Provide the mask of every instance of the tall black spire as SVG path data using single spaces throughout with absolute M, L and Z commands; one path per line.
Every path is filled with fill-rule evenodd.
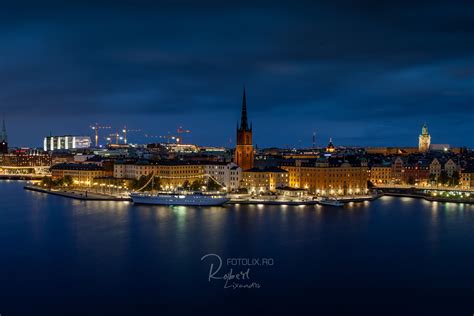
M 2 129 L 0 135 L 0 142 L 4 142 L 6 143 L 8 142 L 8 138 L 5 122 L 5 118 L 3 118 L 2 125 Z
M 247 110 L 246 93 L 245 88 L 244 86 L 243 91 L 242 108 L 241 119 L 241 123 L 240 128 L 243 130 L 247 130 L 249 129 L 248 124 L 247 114 Z

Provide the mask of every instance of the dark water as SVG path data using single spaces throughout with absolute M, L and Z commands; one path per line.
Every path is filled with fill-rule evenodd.
M 23 190 L 20 182 L 0 182 L 1 201 L 0 212 L 0 315 L 164 315 L 182 313 L 227 315 L 282 314 L 286 313 L 299 314 L 303 311 L 314 315 L 472 315 L 474 311 L 474 206 L 434 203 L 415 199 L 386 197 L 370 203 L 355 204 L 342 209 L 317 206 L 296 207 L 262 206 L 228 206 L 224 208 L 204 208 L 135 206 L 125 202 L 83 202 Z M 211 257 L 201 261 L 201 257 L 209 253 L 219 254 L 225 262 L 220 274 L 228 273 L 227 258 L 269 258 L 270 266 L 232 266 L 234 273 L 249 269 L 250 282 L 261 284 L 259 289 L 225 289 L 223 280 L 208 280 Z

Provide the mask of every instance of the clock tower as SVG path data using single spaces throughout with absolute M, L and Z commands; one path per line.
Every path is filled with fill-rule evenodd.
M 428 129 L 425 123 L 422 128 L 422 132 L 419 136 L 419 152 L 425 152 L 429 151 L 430 147 L 431 138 L 428 132 Z

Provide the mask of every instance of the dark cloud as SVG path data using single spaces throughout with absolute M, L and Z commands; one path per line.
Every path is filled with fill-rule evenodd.
M 7 4 L 0 13 L 0 110 L 7 114 L 12 142 L 20 144 L 40 144 L 40 135 L 52 132 L 86 133 L 89 124 L 96 121 L 118 125 L 146 125 L 143 129 L 154 134 L 163 134 L 184 123 L 194 131 L 189 137 L 196 142 L 223 144 L 233 135 L 239 111 L 241 86 L 245 83 L 248 89 L 250 114 L 255 124 L 257 141 L 262 145 L 309 144 L 312 131 L 317 130 L 321 140 L 331 136 L 345 143 L 415 145 L 420 125 L 427 121 L 436 142 L 474 146 L 470 125 L 473 118 L 472 106 L 474 99 L 474 4 L 470 1 L 366 1 L 262 1 L 241 1 L 232 3 L 223 1 L 60 1 Z

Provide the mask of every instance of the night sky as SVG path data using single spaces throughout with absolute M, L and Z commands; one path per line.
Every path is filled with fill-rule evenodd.
M 336 145 L 395 145 L 416 146 L 422 124 L 427 122 L 433 142 L 474 147 L 472 127 L 474 116 L 474 1 L 320 1 L 259 1 L 176 1 L 82 1 L 75 4 L 71 1 L 3 4 L 0 13 L 0 113 L 5 113 L 11 146 L 42 146 L 42 137 L 50 134 L 92 134 L 88 126 L 96 122 L 120 129 L 124 125 L 142 130 L 151 135 L 165 135 L 180 125 L 193 131 L 186 140 L 205 145 L 234 145 L 236 123 L 240 115 L 242 87 L 247 89 L 249 117 L 254 127 L 254 142 L 259 146 L 310 146 L 312 132 L 316 131 L 318 145 L 326 145 L 330 136 Z M 140 133 L 130 134 L 130 141 L 145 140 Z

